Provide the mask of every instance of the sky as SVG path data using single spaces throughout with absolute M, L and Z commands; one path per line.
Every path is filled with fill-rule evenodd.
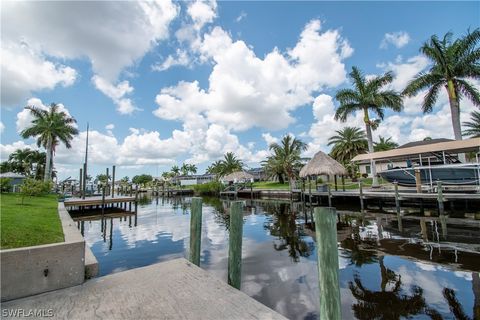
M 388 88 L 400 91 L 417 73 L 428 70 L 431 62 L 419 52 L 419 47 L 434 34 L 442 36 L 450 30 L 457 38 L 480 26 L 480 5 L 478 1 L 452 2 L 294 1 L 197 1 L 179 2 L 165 0 L 148 2 L 126 1 L 30 1 L 1 1 L 1 157 L 3 161 L 17 148 L 36 148 L 35 139 L 22 139 L 19 133 L 33 120 L 24 106 L 33 105 L 44 108 L 52 103 L 61 104 L 63 110 L 76 119 L 80 134 L 73 139 L 71 150 L 60 145 L 55 152 L 54 164 L 60 178 L 76 177 L 84 160 L 86 127 L 89 122 L 89 174 L 95 176 L 113 165 L 117 165 L 117 177 L 147 173 L 156 176 L 183 162 L 196 164 L 201 174 L 214 161 L 222 158 L 226 152 L 233 152 L 249 167 L 255 167 L 270 154 L 268 146 L 290 133 L 308 144 L 307 157 L 321 150 L 329 153 L 328 138 L 345 126 L 364 127 L 361 114 L 354 115 L 345 123 L 334 121 L 334 114 L 339 103 L 334 99 L 337 90 L 351 86 L 348 75 L 354 65 L 368 77 L 392 71 L 395 79 Z M 373 136 L 375 141 L 381 135 L 400 144 L 425 138 L 453 138 L 447 95 L 442 91 L 431 114 L 421 113 L 423 92 L 414 97 L 405 99 L 403 111 L 399 113 L 388 112 Z M 461 100 L 461 120 L 466 121 L 474 107 L 468 100 Z

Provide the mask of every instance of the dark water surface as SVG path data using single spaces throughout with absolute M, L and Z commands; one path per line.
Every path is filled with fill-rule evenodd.
M 402 219 L 400 231 L 396 216 L 369 213 L 365 216 L 340 213 L 338 226 L 340 286 L 343 319 L 473 319 L 480 316 L 480 222 L 472 220 L 448 219 L 446 227 L 435 218 L 406 217 Z M 318 319 L 319 299 L 316 247 L 309 212 L 306 216 L 300 205 L 287 202 L 247 200 L 244 215 L 241 291 L 291 319 Z M 88 244 L 99 261 L 100 276 L 181 257 L 188 257 L 190 219 L 189 198 L 144 198 L 139 207 L 136 225 L 134 216 L 106 218 L 106 232 L 102 233 L 102 222 L 98 220 L 83 221 L 83 231 Z M 226 281 L 228 252 L 229 224 L 228 203 L 217 199 L 204 198 L 203 210 L 201 268 Z

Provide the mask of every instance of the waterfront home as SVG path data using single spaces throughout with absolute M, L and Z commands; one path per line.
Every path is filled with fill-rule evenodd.
M 5 172 L 7 173 L 2 173 L 0 174 L 0 178 L 6 178 L 10 179 L 10 184 L 12 188 L 12 191 L 15 192 L 19 191 L 19 188 L 21 184 L 22 184 L 26 177 L 23 175 L 18 173 L 10 172 Z
M 174 177 L 170 180 L 171 183 L 176 185 L 179 184 L 182 186 L 188 186 L 193 185 L 204 184 L 213 181 L 215 178 L 215 174 L 203 174 L 199 175 L 182 175 Z

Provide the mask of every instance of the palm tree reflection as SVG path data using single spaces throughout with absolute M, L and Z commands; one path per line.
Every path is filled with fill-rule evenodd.
M 280 203 L 268 207 L 268 212 L 273 214 L 275 216 L 273 220 L 265 223 L 264 228 L 269 230 L 271 235 L 277 237 L 281 240 L 280 244 L 274 244 L 274 249 L 278 251 L 288 250 L 289 255 L 293 261 L 298 262 L 301 257 L 306 257 L 310 256 L 314 248 L 314 245 L 305 241 L 303 230 L 297 225 L 295 214 L 290 212 L 290 208 L 288 203 Z
M 383 257 L 379 257 L 379 261 L 381 272 L 381 291 L 373 291 L 365 288 L 358 273 L 354 275 L 354 281 L 349 281 L 349 287 L 353 296 L 359 301 L 352 306 L 355 317 L 359 319 L 399 319 L 402 317 L 407 317 L 426 312 L 426 304 L 423 295 L 423 289 L 417 286 L 411 287 L 412 295 L 402 294 L 402 285 L 401 276 L 396 274 L 390 269 L 386 268 L 384 264 Z M 387 284 L 391 284 L 390 290 L 387 290 Z

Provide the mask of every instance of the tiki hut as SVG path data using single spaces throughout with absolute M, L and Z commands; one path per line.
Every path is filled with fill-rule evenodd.
M 225 183 L 238 182 L 245 182 L 250 181 L 255 177 L 252 175 L 244 171 L 237 171 L 235 172 L 234 172 L 221 178 L 220 180 Z
M 343 165 L 338 162 L 323 152 L 319 150 L 314 156 L 300 171 L 300 177 L 303 178 L 311 176 L 316 176 L 325 175 L 330 176 L 345 175 L 347 174 L 346 170 Z

